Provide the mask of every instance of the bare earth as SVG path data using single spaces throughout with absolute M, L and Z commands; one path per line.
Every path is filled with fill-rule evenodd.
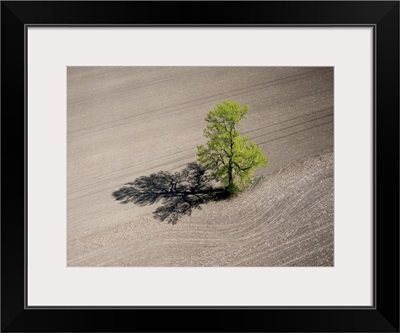
M 334 266 L 333 179 L 333 68 L 325 67 L 241 67 L 68 67 L 67 203 L 68 207 L 67 240 L 67 266 Z M 249 105 L 250 109 L 241 131 L 255 141 L 271 159 L 269 168 L 257 171 L 258 181 L 246 192 L 229 200 L 207 203 L 192 211 L 191 215 L 185 214 L 174 224 L 158 220 L 153 213 L 161 203 L 143 206 L 131 203 L 122 205 L 112 194 L 139 177 L 162 171 L 176 173 L 196 160 L 197 145 L 206 143 L 202 133 L 205 126 L 204 116 L 222 100 L 230 100 Z

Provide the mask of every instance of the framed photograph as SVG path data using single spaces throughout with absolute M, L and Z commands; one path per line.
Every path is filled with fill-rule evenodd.
M 1 6 L 2 48 L 2 290 L 1 329 L 5 332 L 99 332 L 152 331 L 399 332 L 399 1 L 234 2 L 3 2 Z

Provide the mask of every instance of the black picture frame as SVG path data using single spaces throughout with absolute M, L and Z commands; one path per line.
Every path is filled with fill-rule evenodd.
M 287 332 L 399 332 L 399 1 L 383 1 L 239 2 L 169 2 L 47 1 L 39 2 L 1 1 L 1 149 L 2 165 L 1 218 L 1 331 L 6 332 L 74 332 L 177 331 L 220 331 L 245 332 L 264 331 Z M 374 30 L 374 139 L 374 305 L 370 307 L 229 307 L 148 307 L 144 308 L 78 307 L 26 307 L 26 235 L 24 231 L 27 221 L 26 111 L 26 30 L 30 25 L 57 26 L 83 25 L 94 26 L 132 25 L 183 26 L 271 26 L 275 25 L 306 26 L 371 26 Z

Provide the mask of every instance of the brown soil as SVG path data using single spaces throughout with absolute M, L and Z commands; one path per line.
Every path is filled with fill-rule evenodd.
M 333 69 L 302 67 L 292 68 L 164 67 L 69 67 L 68 72 L 68 184 L 67 266 L 330 266 L 334 264 L 333 243 Z M 176 174 L 196 159 L 197 145 L 205 142 L 202 132 L 205 126 L 204 118 L 207 112 L 224 99 L 249 104 L 250 110 L 241 132 L 251 137 L 271 159 L 270 167 L 257 171 L 258 181 L 247 191 L 232 199 L 201 204 L 189 214 L 184 214 L 173 224 L 158 220 L 153 213 L 163 202 L 142 206 L 133 203 L 122 204 L 113 197 L 113 193 L 138 178 L 162 171 Z

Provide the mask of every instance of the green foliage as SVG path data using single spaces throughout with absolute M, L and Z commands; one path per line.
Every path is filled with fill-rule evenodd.
M 231 195 L 235 194 L 240 191 L 240 187 L 237 184 L 233 183 L 227 188 L 227 192 L 228 190 L 229 194 L 233 194 Z
M 238 128 L 241 124 L 241 120 L 247 118 L 248 106 L 243 106 L 233 101 L 225 101 L 219 104 L 212 110 L 208 113 L 205 119 L 207 124 L 204 134 L 208 140 L 207 144 L 198 146 L 198 160 L 201 165 L 212 172 L 212 177 L 220 181 L 225 188 L 231 193 L 235 193 L 240 189 L 245 189 L 252 181 L 252 177 L 257 167 L 268 167 L 269 159 L 256 144 L 247 137 L 239 133 Z

